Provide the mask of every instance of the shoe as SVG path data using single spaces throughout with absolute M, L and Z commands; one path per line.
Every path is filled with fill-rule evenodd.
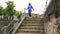
M 31 16 L 30 18 L 32 18 Z

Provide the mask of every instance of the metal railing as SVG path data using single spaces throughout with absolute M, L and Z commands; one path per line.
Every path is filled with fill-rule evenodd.
M 1 24 L 0 29 L 0 34 L 15 34 L 15 33 L 23 21 L 25 17 L 25 10 L 24 8 L 24 13 L 22 14 L 20 19 L 18 20 L 20 21 L 14 22 L 16 20 L 12 20 L 7 26 L 2 26 Z
M 8 34 L 13 30 L 14 26 L 16 23 L 14 23 L 14 20 L 12 21 L 6 26 L 2 26 L 0 29 L 0 34 Z
M 15 34 L 18 29 L 25 18 L 25 11 L 26 9 L 24 7 L 24 13 L 23 13 L 19 22 L 20 23 L 16 23 L 14 29 L 11 34 Z

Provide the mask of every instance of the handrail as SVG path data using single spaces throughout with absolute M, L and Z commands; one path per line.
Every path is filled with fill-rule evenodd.
M 11 23 L 9 23 L 7 27 L 9 27 L 10 24 L 12 24 L 13 21 L 11 21 Z
M 11 24 L 13 24 L 13 20 L 7 27 L 7 30 Z M 10 30 L 10 32 L 9 30 L 7 34 L 9 34 L 12 29 L 13 29 L 14 25 L 12 27 Z
M 19 23 L 18 22 L 14 24 L 13 24 L 13 21 L 10 22 L 8 25 L 1 28 L 1 30 L 4 34 L 9 34 L 14 29 L 14 33 L 18 28 L 24 19 L 26 17 L 23 15 L 21 16 L 21 21 L 19 21 Z M 23 17 L 23 18 L 22 18 Z M 17 26 L 18 25 L 18 26 Z M 11 27 L 10 27 L 11 26 Z M 16 26 L 17 26 L 17 27 Z M 10 29 L 11 28 L 11 29 Z M 15 29 L 14 28 L 15 28 Z M 17 29 L 16 28 L 17 28 Z
M 22 19 L 19 24 L 18 22 L 18 26 L 17 24 L 16 27 L 12 33 L 10 34 L 15 34 L 17 30 L 23 21 L 25 17 L 23 18 Z
M 12 20 L 8 25 L 1 28 L 1 31 L 5 30 L 4 31 L 5 33 L 3 34 L 7 34 L 13 29 L 13 26 L 10 30 L 10 31 L 6 32 L 9 27 L 13 22 Z
M 21 21 L 20 19 L 19 23 L 16 24 L 12 33 L 10 34 L 15 34 L 17 30 L 18 29 L 25 18 L 25 9 L 24 7 L 24 12 L 22 16 L 21 17 Z
M 1 32 L 4 32 L 1 34 L 10 34 L 11 33 L 12 34 L 13 33 L 14 34 L 17 30 L 20 25 L 23 21 L 25 17 L 25 8 L 24 10 L 24 14 L 22 14 L 21 19 L 19 22 L 14 23 L 13 24 L 14 20 L 9 23 L 8 25 L 1 28 Z M 11 26 L 11 27 L 10 28 L 10 26 Z M 17 27 L 16 28 L 16 26 L 17 26 Z M 12 30 L 12 33 L 11 32 Z
M 19 23 L 17 22 L 16 23 L 13 23 L 14 20 L 12 21 L 7 26 L 5 26 L 0 29 L 2 33 L 3 32 L 2 34 L 9 34 L 11 31 L 13 32 L 10 34 L 15 33 L 18 28 L 20 25 L 21 24 L 25 17 L 25 14 L 21 16 L 21 21 L 19 21 Z M 12 26 L 10 27 L 10 26 Z M 16 27 L 17 26 L 17 27 Z M 10 28 L 11 28 L 11 29 Z

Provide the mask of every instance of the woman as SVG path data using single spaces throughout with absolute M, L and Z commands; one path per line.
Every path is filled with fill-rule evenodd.
M 34 11 L 33 5 L 32 7 L 31 3 L 29 3 L 27 8 L 29 16 L 31 17 L 32 8 Z

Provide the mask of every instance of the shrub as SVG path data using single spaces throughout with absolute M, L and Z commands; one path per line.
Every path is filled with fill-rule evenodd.
M 20 14 L 17 10 L 15 13 L 15 17 L 16 15 L 18 19 L 20 19 L 22 15 L 22 12 L 20 10 Z

